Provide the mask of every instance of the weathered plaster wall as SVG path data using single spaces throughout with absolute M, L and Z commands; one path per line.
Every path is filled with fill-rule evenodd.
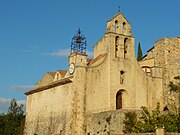
M 66 135 L 70 129 L 70 124 L 72 108 L 72 104 L 68 101 L 71 101 L 73 97 L 72 84 L 67 84 L 69 85 L 64 85 L 49 89 L 42 92 L 35 93 L 27 96 L 26 113 L 26 118 L 24 135 L 33 135 L 37 134 L 38 135 L 42 135 L 57 134 Z
M 108 49 L 107 51 L 106 37 L 107 36 L 104 36 L 93 46 L 94 50 L 94 57 L 95 59 L 98 55 L 102 54 L 107 53 Z
M 87 113 L 100 112 L 105 111 L 110 109 L 110 105 L 109 90 L 109 74 L 107 60 L 107 54 L 105 54 L 104 57 L 99 60 L 95 63 L 91 65 L 87 68 L 87 72 L 86 89 L 86 111 Z

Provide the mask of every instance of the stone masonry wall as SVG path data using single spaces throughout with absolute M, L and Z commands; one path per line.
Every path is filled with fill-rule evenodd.
M 164 86 L 166 87 L 171 79 L 172 79 L 174 75 L 180 74 L 180 72 L 178 68 L 179 67 L 180 55 L 180 38 L 178 37 L 174 38 L 164 38 L 159 40 L 155 42 L 154 49 L 151 50 L 151 52 L 148 52 L 146 59 L 149 59 L 154 58 L 155 60 L 155 66 L 159 66 L 162 67 L 163 71 Z M 169 73 L 172 72 L 173 72 L 173 74 Z M 150 54 L 152 53 L 153 55 Z
M 123 128 L 124 126 L 123 121 L 124 113 L 128 110 L 117 110 L 113 111 L 110 111 L 98 113 L 91 114 L 87 114 L 86 117 L 86 126 L 87 124 L 86 131 L 86 135 L 156 135 L 156 133 L 133 133 L 127 134 L 123 133 Z M 180 133 L 173 133 L 165 132 L 164 135 L 180 135 Z M 138 110 L 137 111 L 138 113 Z
M 155 43 L 154 47 L 150 50 L 148 51 L 147 56 L 143 59 L 142 63 L 146 63 L 144 62 L 153 59 L 154 61 L 154 66 L 157 67 L 161 67 L 162 69 L 163 89 L 163 93 L 164 97 L 163 102 L 164 105 L 167 105 L 169 101 L 167 100 L 169 99 L 168 95 L 169 85 L 170 81 L 173 81 L 173 78 L 176 76 L 180 75 L 180 37 L 177 37 L 173 38 L 164 38 L 157 41 Z M 150 65 L 145 65 L 148 66 Z M 172 98 L 171 99 L 172 101 Z
M 98 113 L 93 114 L 89 114 L 86 116 L 87 130 L 86 135 L 109 135 L 113 133 L 114 135 L 118 133 L 124 134 L 123 133 L 122 131 L 123 127 L 123 122 L 124 110 L 118 110 L 114 111 L 110 111 Z
M 175 37 L 177 38 L 165 38 L 160 40 L 155 43 L 154 55 L 155 59 L 155 65 L 158 66 L 162 67 L 163 83 L 163 87 L 164 93 L 168 93 L 169 87 L 168 88 L 170 81 L 173 81 L 173 78 L 178 75 L 180 75 L 180 42 L 179 38 Z M 165 97 L 164 100 L 164 104 L 168 104 L 168 98 Z

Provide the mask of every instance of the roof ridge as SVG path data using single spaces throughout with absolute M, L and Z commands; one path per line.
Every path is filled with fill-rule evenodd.
M 92 65 L 93 64 L 103 57 L 105 54 L 99 54 L 97 57 L 89 62 L 88 65 Z

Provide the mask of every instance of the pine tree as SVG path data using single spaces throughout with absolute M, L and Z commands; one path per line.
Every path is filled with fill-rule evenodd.
M 23 133 L 25 118 L 25 117 L 23 109 L 23 105 L 18 105 L 15 99 L 12 99 L 10 103 L 10 106 L 7 114 L 0 114 L 0 135 L 22 135 Z
M 138 61 L 142 60 L 142 54 L 143 56 L 141 46 L 139 42 L 138 47 L 138 54 L 137 59 Z

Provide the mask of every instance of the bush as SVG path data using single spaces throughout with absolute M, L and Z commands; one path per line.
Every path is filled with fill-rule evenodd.
M 125 113 L 125 117 L 123 122 L 124 124 L 124 133 L 132 133 L 132 132 L 136 133 L 140 133 L 155 132 L 156 127 L 164 127 L 166 132 L 178 132 L 178 127 L 179 115 L 177 114 L 173 114 L 169 112 L 167 114 L 163 114 L 163 112 L 160 112 L 160 106 L 158 102 L 156 110 L 151 111 L 151 112 L 145 107 L 141 107 L 141 109 L 142 109 L 140 113 L 138 113 L 130 111 Z

